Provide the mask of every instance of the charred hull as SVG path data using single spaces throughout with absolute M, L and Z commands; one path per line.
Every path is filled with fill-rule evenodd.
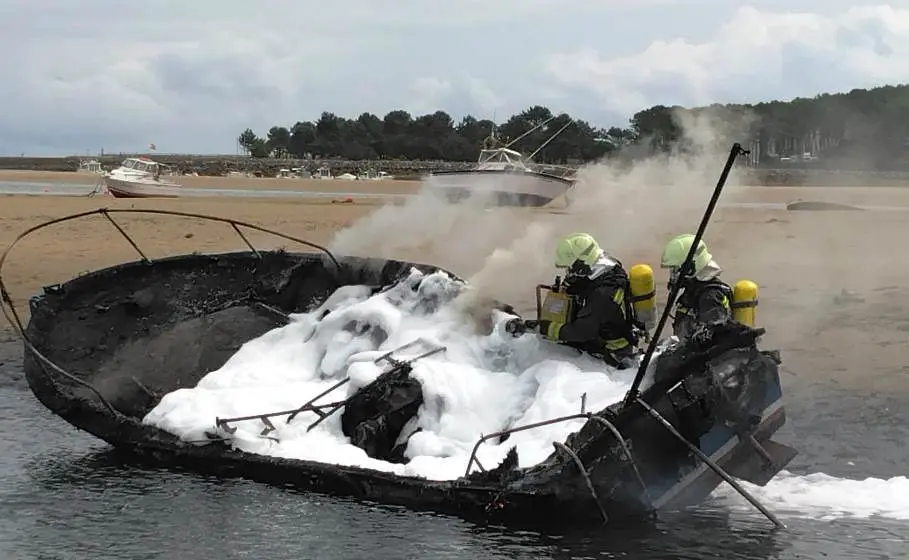
M 310 253 L 246 252 L 217 255 L 192 255 L 114 266 L 48 288 L 29 302 L 31 315 L 26 331 L 25 372 L 30 388 L 42 404 L 72 425 L 142 459 L 221 476 L 238 476 L 278 485 L 451 514 L 482 521 L 508 523 L 598 522 L 645 516 L 654 510 L 699 503 L 720 481 L 638 405 L 622 409 L 617 405 L 589 416 L 585 425 L 538 465 L 518 470 L 514 453 L 489 471 L 476 470 L 456 480 L 439 482 L 363 468 L 259 455 L 233 449 L 218 440 L 199 446 L 139 421 L 168 392 L 195 385 L 205 374 L 222 366 L 244 343 L 285 322 L 285 314 L 309 311 L 341 285 L 370 285 L 382 290 L 412 267 L 429 272 L 438 268 L 405 262 L 355 258 L 340 259 L 337 266 L 323 255 Z M 760 331 L 729 323 L 663 354 L 655 363 L 653 382 L 641 397 L 710 457 L 758 483 L 778 473 L 792 457 L 787 448 L 766 442 L 785 420 L 775 356 L 759 351 L 754 343 Z M 406 419 L 417 412 L 421 396 L 407 377 L 407 364 L 400 364 L 352 397 L 343 416 L 344 432 L 371 455 L 393 460 L 396 454 L 393 443 Z M 750 448 L 752 440 L 770 446 L 771 465 Z M 393 396 L 401 406 L 383 407 Z

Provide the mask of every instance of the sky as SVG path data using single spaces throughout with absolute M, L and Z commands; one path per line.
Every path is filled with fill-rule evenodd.
M 381 115 L 399 107 L 418 114 L 444 109 L 457 121 L 466 113 L 499 121 L 536 103 L 603 127 L 625 126 L 636 111 L 657 104 L 692 106 L 717 102 L 756 102 L 909 81 L 909 0 L 884 3 L 837 0 L 765 0 L 750 3 L 733 0 L 423 0 L 147 0 L 138 3 L 119 0 L 0 0 L 0 155 L 53 155 L 144 151 L 153 142 L 161 153 L 237 153 L 236 138 L 247 126 L 263 136 L 272 125 L 292 126 L 297 121 L 316 120 L 323 110 L 352 119 L 366 110 Z

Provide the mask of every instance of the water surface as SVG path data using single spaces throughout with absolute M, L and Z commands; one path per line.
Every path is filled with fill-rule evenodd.
M 20 345 L 5 331 L 0 334 L 0 423 L 3 439 L 0 464 L 0 558 L 45 559 L 285 559 L 437 558 L 442 559 L 632 558 L 703 559 L 873 559 L 909 557 L 909 521 L 880 517 L 858 518 L 860 511 L 827 521 L 811 510 L 786 515 L 787 530 L 773 530 L 767 520 L 748 508 L 730 506 L 726 493 L 693 511 L 665 515 L 652 527 L 541 533 L 482 527 L 458 519 L 286 490 L 240 479 L 221 480 L 191 473 L 127 464 L 105 444 L 73 428 L 42 407 L 28 390 L 22 377 Z M 802 389 L 795 385 L 787 397 L 790 419 L 779 439 L 799 446 L 802 452 L 789 469 L 798 474 L 820 472 L 857 479 L 905 475 L 909 454 L 905 447 L 909 403 L 901 396 L 849 395 L 821 388 Z M 870 483 L 868 501 L 875 500 Z

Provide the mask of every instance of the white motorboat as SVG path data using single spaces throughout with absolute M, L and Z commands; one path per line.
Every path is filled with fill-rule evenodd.
M 161 180 L 162 171 L 165 166 L 144 156 L 126 158 L 121 165 L 103 176 L 103 181 L 107 191 L 113 196 L 119 198 L 170 198 L 179 197 L 182 186 L 171 181 Z
M 533 157 L 572 123 L 567 123 L 531 154 L 527 156 L 508 147 L 550 121 L 551 117 L 505 145 L 501 145 L 493 132 L 486 140 L 476 165 L 468 170 L 438 170 L 430 172 L 427 188 L 444 194 L 449 201 L 456 202 L 476 195 L 489 196 L 492 202 L 500 205 L 537 207 L 546 205 L 555 199 L 566 194 L 576 181 L 576 170 L 565 166 L 545 165 L 533 162 Z

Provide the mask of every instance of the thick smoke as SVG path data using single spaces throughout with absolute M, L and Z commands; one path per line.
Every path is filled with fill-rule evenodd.
M 483 201 L 474 199 L 452 206 L 424 192 L 401 206 L 386 206 L 338 234 L 331 246 L 340 252 L 404 258 L 441 265 L 467 278 L 475 288 L 462 302 L 472 310 L 483 309 L 488 296 L 514 305 L 523 314 L 532 315 L 535 284 L 553 280 L 553 251 L 559 236 L 575 231 L 587 231 L 627 266 L 644 261 L 655 268 L 660 305 L 665 298 L 665 274 L 657 267 L 661 246 L 674 234 L 695 231 L 734 141 L 744 144 L 747 138 L 736 133 L 744 123 L 741 116 L 717 111 L 679 113 L 677 121 L 690 152 L 638 158 L 614 158 L 583 167 L 568 210 L 562 210 L 564 201 L 556 201 L 546 209 L 484 209 Z M 765 346 L 782 349 L 785 370 L 798 372 L 801 377 L 786 376 L 785 383 L 827 381 L 839 371 L 846 372 L 841 377 L 852 383 L 892 388 L 905 375 L 895 363 L 904 364 L 897 338 L 908 329 L 901 306 L 894 304 L 906 291 L 891 288 L 905 285 L 902 267 L 892 265 L 892 256 L 899 253 L 905 230 L 902 212 L 788 212 L 784 210 L 723 209 L 724 204 L 738 202 L 747 195 L 749 202 L 786 202 L 795 198 L 832 198 L 860 204 L 871 195 L 868 189 L 856 189 L 849 201 L 841 189 L 743 188 L 747 182 L 740 157 L 719 202 L 719 209 L 704 235 L 728 282 L 749 277 L 760 285 L 758 325 L 768 327 Z M 874 348 L 872 360 L 866 352 L 841 353 L 844 347 Z M 844 298 L 843 290 L 859 294 L 855 300 Z M 897 195 L 879 192 L 874 196 L 892 199 Z
M 798 378 L 785 374 L 784 383 L 809 387 L 835 379 L 844 386 L 906 391 L 903 354 L 905 334 L 909 327 L 900 301 L 905 300 L 905 267 L 894 264 L 904 245 L 904 212 L 801 212 L 722 208 L 725 204 L 743 201 L 783 203 L 796 199 L 830 199 L 853 204 L 901 205 L 905 199 L 896 189 L 790 187 L 750 189 L 741 157 L 719 201 L 719 209 L 704 235 L 728 282 L 749 277 L 760 285 L 758 325 L 768 327 L 763 345 L 782 350 L 785 371 L 798 373 Z M 404 205 L 385 207 L 336 235 L 332 247 L 340 252 L 404 258 L 441 265 L 469 279 L 479 297 L 461 299 L 472 308 L 482 309 L 487 296 L 512 304 L 523 314 L 532 315 L 535 284 L 553 280 L 553 250 L 560 235 L 586 230 L 627 266 L 644 261 L 655 268 L 660 306 L 666 297 L 665 274 L 657 267 L 661 246 L 674 234 L 695 231 L 718 178 L 733 141 L 746 145 L 747 136 L 736 134 L 749 118 L 719 110 L 679 113 L 676 121 L 693 154 L 671 154 L 639 158 L 615 158 L 584 166 L 567 211 L 559 200 L 546 209 L 484 209 L 482 199 L 453 206 L 424 193 Z M 842 352 L 842 348 L 862 348 L 860 352 Z
M 552 261 L 558 237 L 576 231 L 588 232 L 600 241 L 603 248 L 621 260 L 628 267 L 635 262 L 647 262 L 655 267 L 662 246 L 671 235 L 696 229 L 726 159 L 742 117 L 735 125 L 711 112 L 694 115 L 679 115 L 675 118 L 687 147 L 686 153 L 674 152 L 632 160 L 615 158 L 582 167 L 567 210 L 563 199 L 555 201 L 546 209 L 486 208 L 484 199 L 475 197 L 454 205 L 425 190 L 402 205 L 384 207 L 337 234 L 329 246 L 338 253 L 407 258 L 445 266 L 468 279 L 478 292 L 513 303 L 526 310 L 533 298 L 533 285 L 553 279 Z M 720 203 L 734 199 L 739 177 L 734 168 Z M 707 228 L 706 239 L 720 234 L 716 226 Z

